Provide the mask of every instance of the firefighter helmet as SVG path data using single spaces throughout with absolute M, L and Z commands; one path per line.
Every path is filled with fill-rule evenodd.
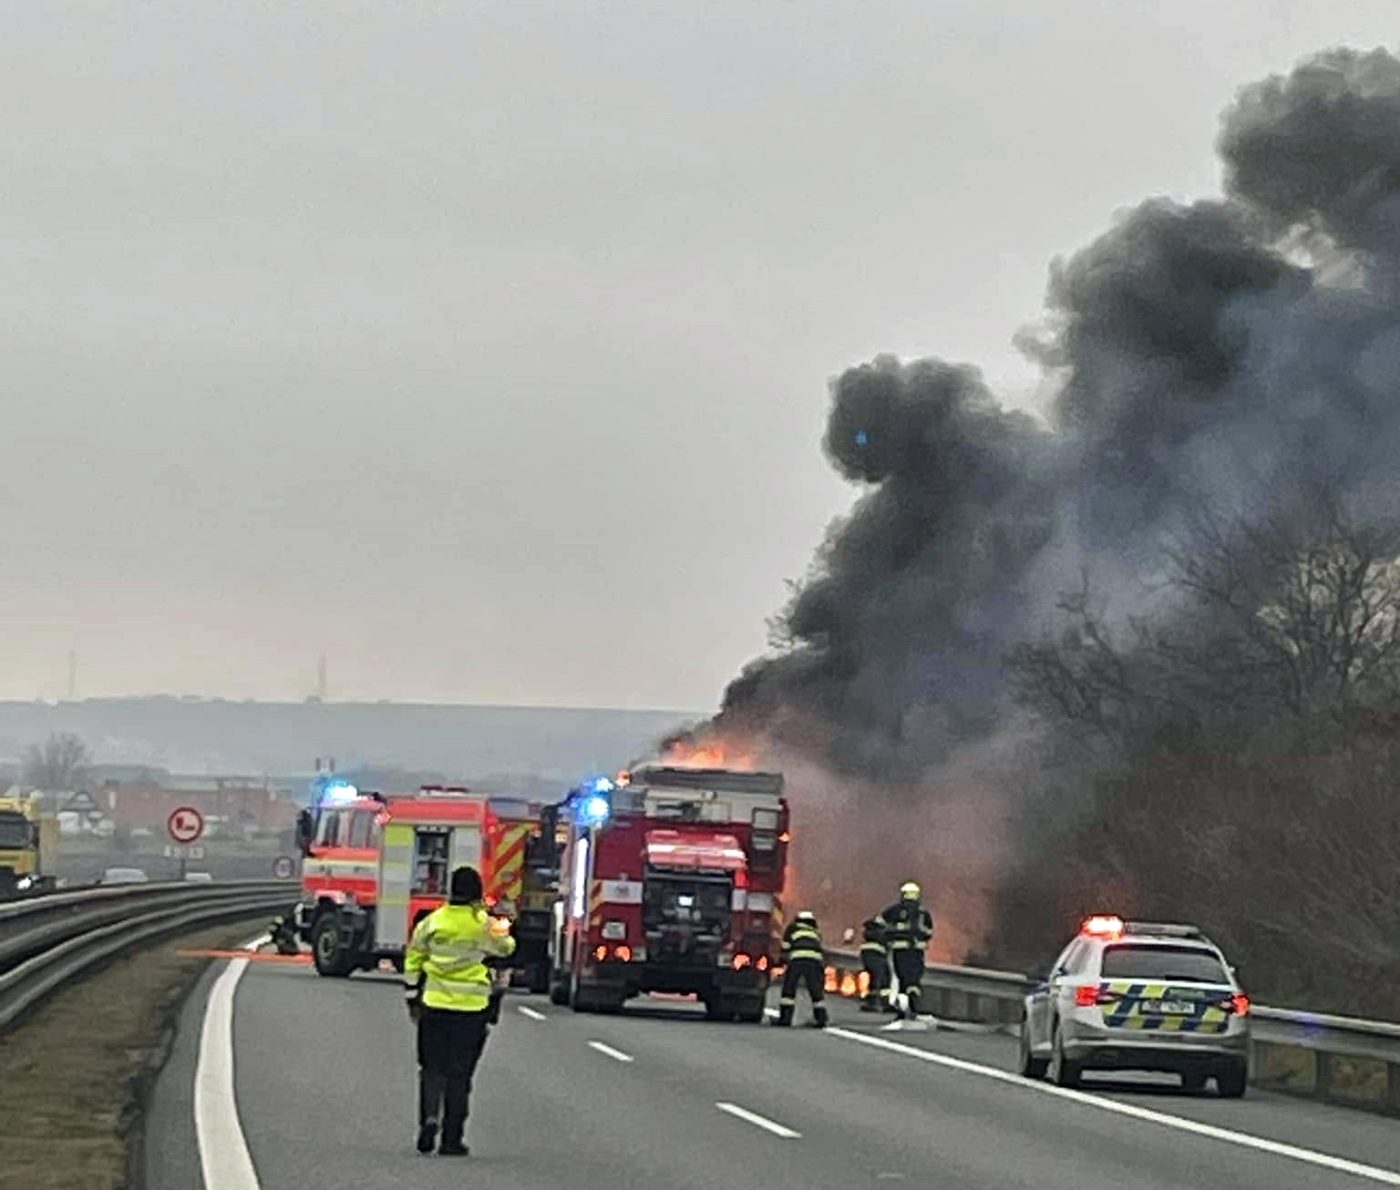
M 805 922 L 816 922 L 816 915 L 810 910 L 801 910 L 795 916 L 795 920 Z
M 922 891 L 921 887 L 916 881 L 908 881 L 900 886 L 900 893 L 901 899 L 913 901 L 920 900 Z

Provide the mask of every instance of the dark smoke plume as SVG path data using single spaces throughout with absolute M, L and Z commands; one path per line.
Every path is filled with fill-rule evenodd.
M 1002 729 L 1013 712 L 1006 658 L 1019 644 L 1055 629 L 1057 601 L 1068 588 L 1091 585 L 1128 617 L 1144 609 L 1167 542 L 1203 507 L 1244 522 L 1278 524 L 1305 513 L 1323 487 L 1356 516 L 1391 516 L 1400 508 L 1400 62 L 1388 52 L 1334 50 L 1245 90 L 1225 116 L 1219 146 L 1225 165 L 1225 196 L 1187 205 L 1155 198 L 1122 215 L 1098 240 L 1052 269 L 1046 324 L 1030 348 L 1057 382 L 1048 426 L 1001 408 L 975 368 L 932 359 L 906 363 L 886 356 L 850 369 L 834 382 L 825 449 L 839 472 L 866 489 L 849 516 L 833 527 L 782 618 L 783 648 L 750 664 L 730 686 L 713 729 L 721 735 L 770 741 L 846 772 L 909 783 Z

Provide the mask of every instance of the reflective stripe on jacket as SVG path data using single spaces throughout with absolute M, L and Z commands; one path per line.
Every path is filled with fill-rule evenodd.
M 860 949 L 860 954 L 886 954 L 887 947 L 883 929 L 878 918 L 871 918 L 864 922 L 862 928 L 862 943 Z
M 513 954 L 516 940 L 508 935 L 496 936 L 491 933 L 490 916 L 484 906 L 445 904 L 422 919 L 414 931 L 406 950 L 404 968 L 406 989 L 410 1000 L 420 998 L 428 1008 L 473 1012 L 485 1011 L 489 1006 L 493 978 L 484 961 L 489 957 L 502 957 Z
M 820 963 L 825 963 L 824 948 L 819 930 L 813 923 L 796 921 L 789 925 L 784 934 L 782 947 L 784 958 L 789 962 L 799 960 L 814 960 Z
M 890 951 L 913 949 L 923 950 L 933 935 L 934 930 L 932 917 L 928 910 L 918 903 L 901 900 L 883 911 L 877 919 Z

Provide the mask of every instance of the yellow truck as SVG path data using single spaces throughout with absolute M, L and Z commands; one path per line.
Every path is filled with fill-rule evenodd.
M 58 833 L 58 825 L 56 819 L 41 817 L 37 797 L 0 797 L 0 898 L 23 892 L 53 887 Z

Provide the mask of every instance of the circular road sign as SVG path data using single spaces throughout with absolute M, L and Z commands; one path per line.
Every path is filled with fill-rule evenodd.
M 177 844 L 188 844 L 194 842 L 202 835 L 205 823 L 202 814 L 196 809 L 186 806 L 181 806 L 172 811 L 167 821 L 167 828 L 170 836 Z
M 273 865 L 273 871 L 275 876 L 280 879 L 288 879 L 294 874 L 295 864 L 291 856 L 281 855 L 276 858 Z

